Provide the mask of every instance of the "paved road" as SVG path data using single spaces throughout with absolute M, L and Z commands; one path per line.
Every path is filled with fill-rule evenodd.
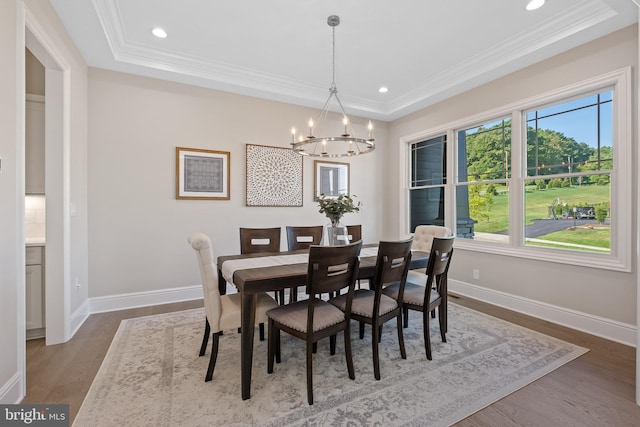
M 526 226 L 526 238 L 536 238 L 550 233 L 567 229 L 574 226 L 574 219 L 543 219 L 541 220 L 534 220 L 532 225 Z M 579 226 L 587 224 L 597 224 L 596 219 L 579 219 L 575 221 L 575 225 Z
M 567 229 L 574 226 L 574 220 L 570 218 L 571 219 L 548 219 L 534 220 L 533 224 L 526 226 L 526 238 L 536 238 L 550 233 Z M 587 224 L 597 224 L 596 219 L 580 219 L 575 221 L 575 225 L 579 226 Z M 508 231 L 504 231 L 496 234 L 508 234 Z

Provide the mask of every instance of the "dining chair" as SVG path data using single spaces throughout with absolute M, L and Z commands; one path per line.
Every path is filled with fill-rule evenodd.
M 309 405 L 313 404 L 312 358 L 313 344 L 324 338 L 329 337 L 331 354 L 335 354 L 337 332 L 343 331 L 344 337 L 345 354 L 349 378 L 355 380 L 350 338 L 350 319 L 355 283 L 359 268 L 359 256 L 362 245 L 360 241 L 352 244 L 341 246 L 310 246 L 306 286 L 306 292 L 310 297 L 306 300 L 299 301 L 271 309 L 267 313 L 269 329 L 268 336 L 268 374 L 273 373 L 274 359 L 280 364 L 280 330 L 306 342 L 306 360 L 307 396 Z M 337 292 L 347 288 L 345 310 L 341 310 L 334 305 L 320 298 L 321 294 Z
M 430 252 L 434 237 L 447 237 L 452 235 L 451 229 L 447 227 L 434 225 L 419 225 L 415 227 L 414 238 L 412 249 L 426 252 Z
M 361 225 L 348 225 L 346 226 L 347 230 L 347 239 L 348 243 L 352 243 L 357 241 L 362 240 L 361 233 Z M 360 289 L 361 285 L 361 280 L 368 280 L 366 279 L 358 279 L 356 283 L 357 283 L 357 288 Z
M 402 297 L 402 303 L 403 311 L 414 310 L 423 312 L 423 332 L 427 359 L 432 360 L 431 346 L 429 328 L 429 313 L 437 308 L 442 342 L 446 342 L 447 320 L 447 275 L 453 252 L 454 236 L 447 237 L 435 237 L 433 240 L 427 267 L 424 284 L 413 283 L 407 279 Z M 400 284 L 394 284 L 383 289 L 383 293 L 399 301 Z
M 361 232 L 361 225 L 347 225 L 347 237 L 349 242 L 352 243 L 362 239 Z
M 361 340 L 364 336 L 365 323 L 372 326 L 372 348 L 375 380 L 380 380 L 379 352 L 378 346 L 381 336 L 383 323 L 396 318 L 398 339 L 401 357 L 406 360 L 402 323 L 402 305 L 403 295 L 407 274 L 411 260 L 411 249 L 413 237 L 405 240 L 392 242 L 386 241 L 379 242 L 378 251 L 374 275 L 370 283 L 370 289 L 359 289 L 354 292 L 350 318 L 359 321 Z M 346 310 L 347 300 L 346 295 L 342 295 L 329 301 L 342 310 Z M 397 287 L 397 297 L 393 298 L 382 293 L 384 288 L 393 285 Z
M 281 230 L 280 226 L 275 228 L 240 228 L 240 234 L 241 254 L 247 254 L 267 252 L 280 252 L 280 240 Z
M 320 245 L 322 240 L 324 227 L 321 225 L 319 226 L 287 226 L 286 230 L 288 249 L 290 251 L 294 250 L 307 249 L 312 245 Z M 289 302 L 297 301 L 298 286 L 290 287 L 290 295 Z
M 419 225 L 415 227 L 414 236 L 414 241 L 412 249 L 426 252 L 430 252 L 434 236 L 435 237 L 446 237 L 452 235 L 451 229 L 447 227 L 434 225 Z M 426 268 L 421 269 L 410 270 L 408 274 L 408 282 L 416 281 L 420 281 L 423 279 L 426 272 Z M 405 327 L 408 327 L 408 312 L 405 311 Z M 430 316 L 435 319 L 435 311 L 433 311 Z
M 200 357 L 205 354 L 210 333 L 213 340 L 211 355 L 205 378 L 205 382 L 211 381 L 215 367 L 219 344 L 219 339 L 224 330 L 235 329 L 239 328 L 241 324 L 241 297 L 240 293 L 220 295 L 218 284 L 218 271 L 214 261 L 214 255 L 210 239 L 205 233 L 195 232 L 189 235 L 188 241 L 196 252 L 202 282 L 205 311 L 205 330 L 199 354 Z M 260 340 L 264 340 L 264 325 L 267 321 L 266 312 L 279 305 L 271 297 L 264 293 L 259 293 L 257 297 L 256 312 L 256 320 L 260 328 Z
M 270 252 L 280 252 L 281 232 L 281 227 L 269 228 L 244 228 L 240 227 L 240 238 L 241 254 L 248 254 Z M 276 299 L 280 304 L 284 304 L 284 290 L 274 292 Z

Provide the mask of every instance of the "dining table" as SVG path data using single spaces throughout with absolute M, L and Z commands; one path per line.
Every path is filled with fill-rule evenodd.
M 258 293 L 264 292 L 277 291 L 305 284 L 308 265 L 308 249 L 292 251 L 255 253 L 251 254 L 218 256 L 217 261 L 220 294 L 226 294 L 227 282 L 235 286 L 241 295 L 241 392 L 243 401 L 250 398 L 253 355 L 253 347 L 255 323 L 255 310 Z M 376 244 L 363 245 L 360 255 L 360 263 L 358 279 L 371 279 L 374 275 L 378 249 Z M 427 264 L 429 253 L 421 251 L 412 251 L 411 269 L 425 268 Z

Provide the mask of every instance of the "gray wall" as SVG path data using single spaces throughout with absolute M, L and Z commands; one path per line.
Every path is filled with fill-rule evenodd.
M 89 79 L 89 208 L 90 298 L 198 285 L 200 280 L 195 257 L 186 240 L 189 232 L 202 231 L 211 236 L 216 255 L 239 253 L 239 227 L 282 227 L 282 249 L 286 248 L 285 225 L 325 225 L 329 220 L 319 212 L 313 198 L 314 172 L 312 159 L 304 157 L 303 167 L 303 207 L 245 207 L 245 157 L 246 143 L 287 148 L 290 141 L 290 127 L 304 125 L 310 116 L 317 117 L 318 111 L 291 105 L 142 77 L 90 68 Z M 175 200 L 175 146 L 226 151 L 231 152 L 231 200 Z M 377 164 L 385 155 L 381 148 L 368 155 L 346 160 L 351 167 L 351 191 L 363 204 L 361 212 L 344 215 L 343 224 L 362 224 L 364 241 L 379 240 L 378 226 L 384 222 L 379 206 L 382 181 Z M 376 123 L 375 136 L 380 146 L 386 145 L 386 123 Z M 365 135 L 367 121 L 353 117 L 356 131 Z M 335 129 L 340 130 L 340 117 L 335 122 Z

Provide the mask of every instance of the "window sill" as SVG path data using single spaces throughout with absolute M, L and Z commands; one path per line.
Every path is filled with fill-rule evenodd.
M 614 271 L 627 272 L 631 272 L 631 267 L 629 263 L 618 257 L 613 254 L 602 254 L 586 252 L 580 252 L 568 250 L 552 248 L 515 246 L 493 242 L 477 241 L 457 238 L 455 244 L 455 248 L 459 249 L 505 256 L 523 258 L 540 261 L 549 262 Z

